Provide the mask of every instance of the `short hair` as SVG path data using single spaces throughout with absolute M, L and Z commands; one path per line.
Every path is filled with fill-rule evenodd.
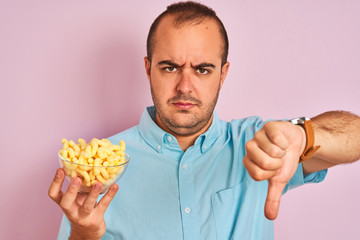
M 163 12 L 155 19 L 150 28 L 147 39 L 147 56 L 151 63 L 152 58 L 153 50 L 155 42 L 154 40 L 154 36 L 158 26 L 162 19 L 166 16 L 172 15 L 175 16 L 174 26 L 180 27 L 186 23 L 192 23 L 198 24 L 202 22 L 206 18 L 212 19 L 216 22 L 219 27 L 219 31 L 223 40 L 224 47 L 222 55 L 222 61 L 221 65 L 223 66 L 227 61 L 228 54 L 229 44 L 227 33 L 225 28 L 221 20 L 219 19 L 214 10 L 200 3 L 191 1 L 183 2 L 174 3 L 168 6 L 166 10 Z

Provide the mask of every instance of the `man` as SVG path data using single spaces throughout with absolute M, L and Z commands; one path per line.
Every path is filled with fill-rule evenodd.
M 213 10 L 197 3 L 187 2 L 172 5 L 154 21 L 149 33 L 145 61 L 145 70 L 150 83 L 154 106 L 145 110 L 139 125 L 109 138 L 115 144 L 121 139 L 125 140 L 131 160 L 125 175 L 97 202 L 102 185 L 96 184 L 88 195 L 78 193 L 81 180 L 74 177 L 65 193 L 60 192 L 64 178 L 64 171 L 59 169 L 49 189 L 49 195 L 62 209 L 65 215 L 60 230 L 59 239 L 122 239 L 273 239 L 273 219 L 277 217 L 281 195 L 289 189 L 310 182 L 319 182 L 323 180 L 329 167 L 343 163 L 352 162 L 360 158 L 360 117 L 346 112 L 328 112 L 308 120 L 281 121 L 265 122 L 255 117 L 226 122 L 219 119 L 214 110 L 220 90 L 229 68 L 227 60 L 228 42 L 225 29 Z

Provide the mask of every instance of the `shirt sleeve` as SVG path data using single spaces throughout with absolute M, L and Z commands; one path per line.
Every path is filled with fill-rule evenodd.
M 322 170 L 317 172 L 312 173 L 305 176 L 304 176 L 302 163 L 300 163 L 299 162 L 298 167 L 294 175 L 290 180 L 284 189 L 283 194 L 287 192 L 287 191 L 302 185 L 309 183 L 318 183 L 322 182 L 325 178 L 327 174 L 327 169 Z
M 69 239 L 71 226 L 69 221 L 65 215 L 63 215 L 62 221 L 60 227 L 57 239 L 60 240 L 65 240 Z

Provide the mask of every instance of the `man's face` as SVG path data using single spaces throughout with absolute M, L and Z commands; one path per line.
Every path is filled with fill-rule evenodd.
M 187 23 L 179 28 L 173 26 L 172 16 L 167 16 L 160 23 L 154 36 L 155 44 L 154 43 L 151 65 L 149 60 L 145 57 L 145 66 L 148 78 L 150 82 L 152 97 L 157 112 L 156 117 L 157 124 L 166 131 L 181 136 L 191 135 L 196 133 L 205 131 L 211 123 L 212 114 L 216 104 L 219 92 L 228 70 L 229 62 L 221 68 L 221 59 L 223 51 L 223 42 L 217 24 L 212 20 L 205 19 L 199 24 Z

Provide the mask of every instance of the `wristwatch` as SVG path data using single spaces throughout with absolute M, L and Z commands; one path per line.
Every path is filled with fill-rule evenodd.
M 300 158 L 299 162 L 302 162 L 312 157 L 312 155 L 321 147 L 319 146 L 314 146 L 315 141 L 315 137 L 313 128 L 312 123 L 310 119 L 305 117 L 298 117 L 300 118 L 295 118 L 288 121 L 294 124 L 294 125 L 298 125 L 302 127 L 305 131 L 306 137 L 306 144 L 303 152 Z

